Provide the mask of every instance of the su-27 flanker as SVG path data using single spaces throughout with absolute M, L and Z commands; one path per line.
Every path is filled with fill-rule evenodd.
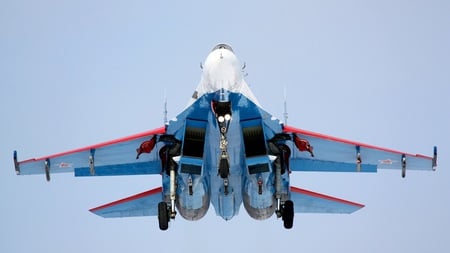
M 260 220 L 274 216 L 282 219 L 285 228 L 292 228 L 294 213 L 352 213 L 364 205 L 290 186 L 290 173 L 302 171 L 365 172 L 375 172 L 379 169 L 399 169 L 404 178 L 406 170 L 434 170 L 437 162 L 437 150 L 435 146 L 433 156 L 416 155 L 325 135 L 285 125 L 262 108 L 244 79 L 243 68 L 231 47 L 225 44 L 219 44 L 211 51 L 202 65 L 201 79 L 186 108 L 172 120 L 160 128 L 119 139 L 49 156 L 19 162 L 14 151 L 14 161 L 16 172 L 21 175 L 44 174 L 49 181 L 52 173 L 73 172 L 75 176 L 101 176 L 153 174 L 162 176 L 162 186 L 136 195 L 91 209 L 93 213 L 105 217 L 158 216 L 159 228 L 164 231 L 168 228 L 170 220 L 179 215 L 188 220 L 197 220 L 205 216 L 211 203 L 217 214 L 227 221 L 237 215 L 242 204 L 250 217 Z

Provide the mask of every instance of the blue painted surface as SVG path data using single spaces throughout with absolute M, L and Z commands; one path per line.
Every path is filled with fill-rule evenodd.
M 339 213 L 346 214 L 353 213 L 363 207 L 361 206 L 355 205 L 340 201 L 331 199 L 323 198 L 317 196 L 300 193 L 293 191 L 291 194 L 291 199 L 294 203 L 294 211 L 297 213 Z
M 357 167 L 356 163 L 349 163 L 330 161 L 302 158 L 295 158 L 290 160 L 290 167 L 292 171 L 318 172 L 357 172 Z M 377 172 L 377 165 L 369 164 L 361 164 L 361 168 L 360 172 L 370 172 L 374 173 Z
M 311 145 L 314 149 L 314 158 L 307 152 L 299 152 L 290 141 L 291 152 L 292 150 L 291 163 L 291 169 L 294 171 L 323 171 L 346 172 L 356 172 L 357 150 L 358 146 L 356 145 L 305 135 L 299 135 L 299 137 L 308 140 Z M 401 170 L 401 161 L 403 154 L 385 150 L 363 147 L 359 147 L 360 154 L 362 162 L 361 172 L 375 172 L 379 169 L 392 169 Z M 422 157 L 410 154 L 405 154 L 407 162 L 407 170 L 432 170 L 432 160 Z
M 123 164 L 96 166 L 95 169 L 95 176 L 117 176 L 132 175 L 161 174 L 161 165 L 160 161 L 153 161 L 151 162 L 146 162 Z M 92 176 L 89 167 L 85 167 L 83 168 L 75 168 L 75 177 L 88 176 Z
M 159 161 L 158 152 L 153 152 L 149 154 L 144 153 L 136 160 L 136 150 L 143 142 L 148 140 L 153 136 L 151 135 L 139 138 L 101 147 L 95 149 L 94 156 L 94 166 L 96 171 L 95 175 L 99 176 L 118 175 L 156 174 L 160 174 L 160 169 L 156 168 Z M 89 173 L 89 158 L 92 154 L 91 149 L 87 149 L 78 152 L 48 157 L 51 162 L 50 171 L 51 174 L 56 173 L 71 172 L 78 176 L 88 176 L 91 174 L 86 172 L 86 168 Z M 46 157 L 34 160 L 24 161 L 20 163 L 20 175 L 43 174 L 45 169 L 44 162 Z M 159 150 L 162 144 L 158 144 L 153 150 Z M 149 164 L 147 169 L 145 164 Z M 152 163 L 156 161 L 158 163 Z
M 219 145 L 220 137 L 219 125 L 211 107 L 212 101 L 221 94 L 215 93 L 205 93 L 168 124 L 166 133 L 183 142 L 186 127 L 205 128 L 204 152 L 201 158 L 182 155 L 178 160 L 177 183 L 177 206 L 179 210 L 196 210 L 197 213 L 206 212 L 211 202 L 217 214 L 228 221 L 238 214 L 243 201 L 248 201 L 245 208 L 249 213 L 255 210 L 267 210 L 266 214 L 269 218 L 273 212 L 275 188 L 273 163 L 267 155 L 246 157 L 242 128 L 261 127 L 265 143 L 276 134 L 284 132 L 280 122 L 242 94 L 225 91 L 226 96 L 231 102 L 232 117 L 227 130 L 227 147 L 230 170 L 227 195 L 223 180 L 218 174 L 218 164 L 221 153 Z M 104 217 L 120 217 L 150 215 L 157 215 L 157 205 L 161 200 L 169 198 L 169 176 L 161 170 L 161 163 L 158 152 L 167 143 L 159 142 L 151 153 L 144 153 L 136 160 L 136 149 L 144 142 L 150 139 L 152 135 L 93 149 L 49 158 L 51 162 L 50 173 L 67 172 L 74 172 L 75 176 L 92 176 L 89 164 L 89 155 L 95 157 L 95 176 L 162 174 L 162 194 L 145 195 L 132 200 L 110 205 L 95 213 Z M 356 158 L 359 151 L 362 161 L 360 172 L 377 172 L 377 169 L 401 169 L 401 154 L 367 148 L 316 137 L 298 135 L 310 142 L 314 149 L 314 158 L 307 152 L 298 151 L 291 140 L 284 141 L 291 148 L 290 171 L 357 172 Z M 350 213 L 362 207 L 330 199 L 290 191 L 289 173 L 283 173 L 282 178 L 281 193 L 295 202 L 295 212 Z M 21 174 L 45 174 L 44 160 L 40 160 L 23 162 L 20 165 Z M 406 155 L 408 169 L 422 169 L 432 165 L 429 160 L 410 155 Z M 255 173 L 249 173 L 249 166 L 266 166 L 267 170 L 255 170 Z M 184 165 L 195 166 L 187 170 L 182 169 Z M 189 182 L 191 182 L 193 191 L 189 192 Z M 261 181 L 262 188 L 257 187 Z
M 106 205 L 107 206 L 92 209 L 90 211 L 94 213 L 105 218 L 135 217 L 140 216 L 154 216 L 158 215 L 158 211 L 157 204 L 154 203 L 159 203 L 163 198 L 161 191 L 157 189 L 154 189 L 149 191 L 135 195 Z

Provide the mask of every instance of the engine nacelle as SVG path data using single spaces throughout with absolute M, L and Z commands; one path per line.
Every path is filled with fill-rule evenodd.
M 205 216 L 209 208 L 210 202 L 210 197 L 209 188 L 206 182 L 200 176 L 186 175 L 179 175 L 178 185 L 177 190 L 177 197 L 176 206 L 179 213 L 182 217 L 188 220 L 198 220 Z
M 250 217 L 258 220 L 262 220 L 267 219 L 273 215 L 275 211 L 276 205 L 275 199 L 273 193 L 267 194 L 259 194 L 258 189 L 257 191 L 258 186 L 254 186 L 248 185 L 252 190 L 253 188 L 253 193 L 249 194 L 246 192 L 243 193 L 243 203 L 246 210 Z
M 269 218 L 274 214 L 276 207 L 276 202 L 274 194 L 275 190 L 273 182 L 273 176 L 271 172 L 271 165 L 268 156 L 260 156 L 262 157 L 247 158 L 248 170 L 249 174 L 245 177 L 243 191 L 243 204 L 250 217 L 259 220 L 263 220 Z

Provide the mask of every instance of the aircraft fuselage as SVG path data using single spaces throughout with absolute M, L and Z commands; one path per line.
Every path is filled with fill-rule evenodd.
M 277 134 L 282 133 L 282 127 L 279 120 L 274 118 L 260 107 L 243 78 L 242 66 L 230 47 L 222 44 L 215 47 L 205 60 L 201 80 L 187 108 L 168 124 L 166 133 L 181 143 L 180 150 L 170 157 L 176 164 L 175 172 L 176 196 L 175 204 L 181 216 L 189 220 L 197 220 L 205 215 L 211 202 L 217 214 L 227 220 L 238 214 L 242 202 L 252 218 L 259 219 L 265 219 L 272 216 L 277 206 L 276 194 L 281 199 L 288 199 L 289 177 L 285 170 L 277 176 L 282 177 L 281 184 L 276 184 L 277 173 L 276 168 L 277 154 L 272 147 L 279 144 L 267 144 Z M 163 176 L 163 189 L 166 200 L 170 203 L 171 189 L 171 177 L 169 169 Z

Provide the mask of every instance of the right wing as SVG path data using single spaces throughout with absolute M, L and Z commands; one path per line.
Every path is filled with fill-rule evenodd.
M 290 163 L 291 170 L 296 171 L 321 171 L 344 172 L 377 172 L 378 169 L 396 169 L 401 170 L 404 177 L 406 169 L 411 170 L 435 170 L 437 163 L 437 148 L 434 147 L 433 156 L 428 156 L 403 152 L 348 140 L 288 126 L 284 126 L 284 132 L 293 135 L 293 142 L 297 148 L 293 148 Z
M 156 145 L 163 145 L 157 143 L 157 136 L 165 133 L 165 127 L 161 127 L 153 130 L 118 139 L 86 147 L 65 152 L 43 157 L 30 159 L 22 161 L 18 161 L 16 151 L 14 151 L 14 162 L 16 173 L 20 175 L 45 174 L 49 181 L 51 173 L 74 172 L 75 176 L 102 176 L 125 175 L 158 174 L 162 171 L 158 152 L 150 152 L 153 150 L 159 150 Z

